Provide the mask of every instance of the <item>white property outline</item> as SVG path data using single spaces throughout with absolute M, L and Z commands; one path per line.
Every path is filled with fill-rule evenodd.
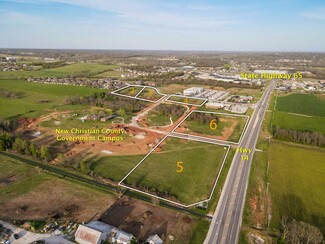
M 167 96 L 167 94 L 160 93 L 160 91 L 156 88 L 151 86 L 139 85 L 128 85 L 111 92 L 111 94 L 112 94 L 124 97 L 136 99 L 143 101 L 151 102 L 153 103 L 157 103 L 159 102 Z M 154 89 L 159 95 L 162 95 L 162 97 L 157 100 L 151 100 L 137 97 L 141 94 L 140 93 L 146 88 Z M 116 92 L 126 89 L 130 87 L 139 87 L 143 88 L 134 96 L 131 96 L 118 93 Z
M 121 183 L 138 167 L 139 167 L 142 162 L 168 137 L 178 138 L 180 138 L 171 134 L 167 134 L 136 164 L 130 171 L 127 175 L 122 178 L 118 184 L 119 186 L 150 196 L 176 205 L 187 208 L 203 203 L 208 202 L 210 201 L 212 197 L 216 187 L 222 171 L 230 149 L 230 146 L 228 145 L 215 142 L 209 142 L 203 141 L 198 138 L 185 139 L 185 140 L 192 141 L 197 141 L 206 143 L 211 144 L 223 146 L 224 148 L 227 147 L 227 150 L 225 154 L 221 165 L 217 175 L 214 182 L 213 186 L 208 199 L 197 202 L 192 204 L 186 205 L 155 195 L 135 188 L 133 188 L 123 184 Z
M 215 139 L 215 140 L 224 142 L 237 145 L 241 142 L 242 138 L 247 127 L 248 123 L 250 119 L 250 116 L 246 115 L 230 114 L 226 113 L 214 112 L 197 110 L 193 110 L 187 115 L 186 115 L 184 119 L 177 124 L 171 132 L 176 134 L 185 135 L 193 137 L 200 139 Z M 218 114 L 230 117 L 232 116 L 239 117 L 246 117 L 247 119 L 238 142 L 233 142 L 225 140 L 222 140 L 205 136 L 201 136 L 193 134 L 188 134 L 180 132 L 176 132 L 175 130 L 194 112 L 208 113 L 217 114 Z
M 208 99 L 201 98 L 188 96 L 173 94 L 171 94 L 167 97 L 166 101 L 169 102 L 181 104 L 186 105 L 198 106 L 199 107 L 203 106 L 205 103 L 206 101 L 207 103 Z M 168 99 L 172 96 L 187 98 L 190 98 L 199 100 L 203 100 L 204 101 L 200 104 L 199 105 L 197 104 L 188 103 L 182 102 L 171 100 Z

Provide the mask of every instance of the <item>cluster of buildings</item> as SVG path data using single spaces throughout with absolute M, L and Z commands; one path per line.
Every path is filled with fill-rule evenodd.
M 104 223 L 100 221 L 93 221 L 84 225 L 80 224 L 74 235 L 76 242 L 80 244 L 99 244 L 105 242 L 111 243 L 124 244 L 137 243 L 136 238 L 131 234 L 124 231 L 118 229 L 111 225 Z M 144 243 L 155 244 L 163 244 L 163 242 L 158 235 L 155 234 L 148 237 Z
M 89 121 L 96 121 L 100 120 L 102 122 L 106 122 L 116 117 L 113 115 L 105 115 L 101 116 L 100 114 L 94 114 L 92 115 L 86 115 L 80 118 L 79 118 L 82 122 Z
M 251 79 L 241 78 L 240 75 L 227 75 L 210 72 L 205 72 L 201 71 L 199 72 L 193 72 L 192 75 L 194 75 L 196 78 L 208 80 L 215 80 L 219 81 L 232 83 L 237 84 L 248 84 L 252 85 L 252 84 L 260 86 L 264 83 L 259 79 Z
M 317 82 L 315 81 L 301 81 L 301 82 L 289 80 L 283 80 L 282 82 L 277 85 L 276 90 L 282 92 L 288 92 L 298 90 L 310 92 L 320 91 L 324 91 L 325 89 L 325 80 L 321 80 Z
M 208 101 L 212 102 L 219 101 L 225 99 L 228 95 L 229 93 L 225 91 L 221 91 L 217 90 L 206 89 L 202 87 L 193 87 L 186 89 L 183 92 L 183 96 L 188 96 L 202 98 L 208 99 Z
M 27 64 L 21 64 L 17 63 L 18 58 L 16 57 L 0 57 L 0 70 L 3 71 L 11 71 L 28 70 L 28 69 L 31 70 L 34 68 L 28 66 Z
M 246 112 L 248 108 L 245 104 L 245 103 L 249 103 L 253 100 L 253 96 L 239 96 L 235 95 L 231 96 L 228 99 L 229 93 L 230 92 L 218 90 L 206 89 L 202 87 L 192 87 L 187 89 L 186 88 L 183 92 L 184 97 L 185 96 L 201 98 L 207 99 L 207 103 L 204 105 L 208 108 L 219 109 L 223 109 L 236 113 L 246 113 Z
M 28 78 L 28 81 L 31 82 L 39 83 L 54 84 L 75 85 L 80 86 L 86 86 L 103 89 L 111 89 L 111 90 L 120 88 L 126 85 L 125 84 L 125 83 L 121 81 L 115 80 L 109 78 L 101 79 L 94 79 L 94 80 L 82 78 L 65 78 L 48 77 L 44 78 Z

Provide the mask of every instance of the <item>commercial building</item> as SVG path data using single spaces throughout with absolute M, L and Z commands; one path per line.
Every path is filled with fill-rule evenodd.
M 200 87 L 193 87 L 186 89 L 183 91 L 183 95 L 188 96 L 193 96 L 199 93 L 203 92 L 204 88 Z

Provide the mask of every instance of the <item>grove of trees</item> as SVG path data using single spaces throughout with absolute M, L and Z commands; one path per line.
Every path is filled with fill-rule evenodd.
M 132 113 L 137 112 L 143 109 L 147 106 L 147 103 L 145 102 L 134 99 L 129 99 L 120 97 L 113 95 L 108 92 L 102 92 L 100 93 L 95 93 L 91 95 L 83 97 L 77 96 L 67 98 L 65 102 L 68 104 L 76 105 L 79 104 L 86 104 L 95 106 L 99 107 L 108 108 L 115 112 L 122 108 L 124 109 L 125 113 Z
M 310 145 L 317 146 L 322 147 L 320 146 L 325 146 L 325 135 L 322 134 L 317 132 L 303 131 L 292 130 L 292 129 L 281 128 L 273 125 L 272 128 L 272 133 L 274 138 L 276 139 L 289 141 L 297 143 L 305 144 Z
M 210 120 L 216 119 L 216 122 L 218 125 L 219 119 L 216 115 L 207 113 L 201 113 L 193 112 L 188 118 L 188 120 L 197 122 L 201 124 L 208 124 L 212 121 Z
M 155 112 L 156 111 L 161 115 L 167 116 L 178 117 L 182 116 L 185 110 L 184 106 L 176 105 L 160 104 L 155 108 Z

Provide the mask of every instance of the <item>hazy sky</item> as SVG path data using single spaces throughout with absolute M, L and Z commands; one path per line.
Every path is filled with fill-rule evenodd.
M 245 51 L 325 51 L 325 0 L 252 0 L 248 1 L 236 0 L 197 1 L 185 0 L 114 0 L 0 0 L 0 48 L 55 48 L 96 49 L 137 49 L 184 50 Z

